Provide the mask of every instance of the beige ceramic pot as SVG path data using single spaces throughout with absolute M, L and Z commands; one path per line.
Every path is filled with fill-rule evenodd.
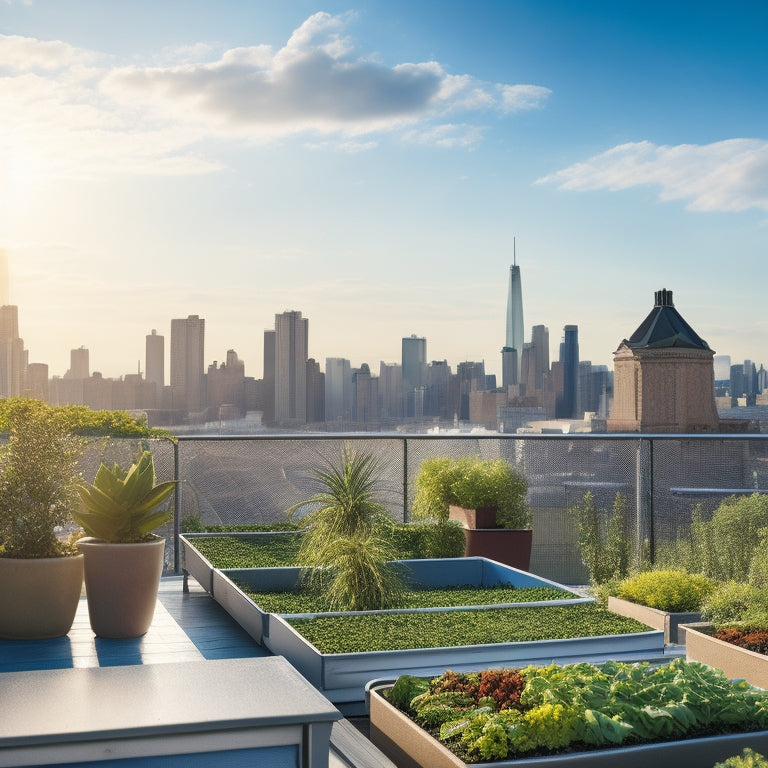
M 158 537 L 147 543 L 111 543 L 87 537 L 78 541 L 78 547 L 85 557 L 85 583 L 91 627 L 97 636 L 105 638 L 127 638 L 141 636 L 148 631 L 154 615 L 159 584 L 163 569 L 165 540 Z
M 66 557 L 20 559 L 0 557 L 0 639 L 42 639 L 64 636 L 71 629 L 77 609 L 83 584 L 83 555 Z

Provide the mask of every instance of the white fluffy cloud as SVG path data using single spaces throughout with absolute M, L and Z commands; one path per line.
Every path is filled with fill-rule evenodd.
M 438 62 L 402 63 L 390 66 L 356 55 L 345 31 L 352 16 L 317 13 L 307 19 L 278 51 L 264 45 L 237 48 L 215 55 L 204 43 L 158 54 L 167 63 L 175 52 L 176 61 L 162 66 L 116 66 L 110 58 L 60 42 L 0 35 L 0 156 L 3 166 L 18 174 L 99 175 L 105 172 L 163 174 L 206 173 L 219 167 L 216 161 L 204 156 L 203 141 L 222 138 L 247 143 L 264 142 L 298 133 L 358 148 L 375 146 L 374 133 L 401 131 L 404 138 L 434 136 L 438 146 L 469 146 L 483 135 L 480 127 L 468 125 L 458 131 L 450 114 L 493 110 L 501 114 L 540 107 L 551 92 L 539 86 L 486 83 L 466 75 L 448 75 Z
M 658 186 L 660 199 L 685 201 L 691 211 L 741 211 L 753 208 L 768 211 L 768 141 L 752 139 L 732 139 L 704 145 L 659 146 L 646 141 L 624 144 L 540 179 L 537 183 L 553 183 L 566 190 L 622 190 L 643 185 Z

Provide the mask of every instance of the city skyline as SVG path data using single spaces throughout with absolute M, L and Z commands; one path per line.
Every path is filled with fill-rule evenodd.
M 48 362 L 52 376 L 68 369 L 70 349 L 89 348 L 91 368 L 113 378 L 134 371 L 152 327 L 169 338 L 169 319 L 195 314 L 206 319 L 208 359 L 222 360 L 234 348 L 256 378 L 263 374 L 261 340 L 274 315 L 295 307 L 312 320 L 311 357 L 346 357 L 356 364 L 399 360 L 401 339 L 414 334 L 427 339 L 428 360 L 481 361 L 500 381 L 508 270 L 513 261 L 513 237 L 524 275 L 526 342 L 534 326 L 545 325 L 556 345 L 565 325 L 579 325 L 580 359 L 611 366 L 613 353 L 650 307 L 648 297 L 661 286 L 673 290 L 683 313 L 717 353 L 737 360 L 765 358 L 766 321 L 761 280 L 767 245 L 766 59 L 762 37 L 768 9 L 757 3 L 666 3 L 489 2 L 353 3 L 263 2 L 102 4 L 87 0 L 4 0 L 0 17 L 0 103 L 6 118 L 0 128 L 0 245 L 10 257 L 8 303 L 19 306 L 21 336 L 33 362 Z

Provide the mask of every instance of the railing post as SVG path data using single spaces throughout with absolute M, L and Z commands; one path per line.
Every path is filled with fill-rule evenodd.
M 408 452 L 407 439 L 403 437 L 403 519 L 404 523 L 409 522 L 408 503 Z
M 180 561 L 180 543 L 181 521 L 181 489 L 179 459 L 179 444 L 177 440 L 172 441 L 173 448 L 174 462 L 174 479 L 175 483 L 174 496 L 174 572 L 177 576 L 181 572 Z
M 635 531 L 636 549 L 634 559 L 636 567 L 640 565 L 643 557 L 643 548 L 647 537 L 648 554 L 651 564 L 655 558 L 653 494 L 653 440 L 641 438 L 638 445 L 636 464 L 636 522 Z

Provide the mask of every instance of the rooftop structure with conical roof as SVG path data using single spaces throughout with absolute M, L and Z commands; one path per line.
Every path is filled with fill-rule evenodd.
M 614 403 L 607 426 L 609 431 L 619 432 L 672 433 L 719 432 L 719 422 L 714 397 L 713 351 L 674 307 L 671 290 L 656 291 L 653 309 L 629 339 L 624 339 L 614 354 Z

